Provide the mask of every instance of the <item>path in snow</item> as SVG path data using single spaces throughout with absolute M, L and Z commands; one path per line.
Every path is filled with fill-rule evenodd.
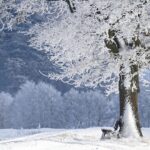
M 91 128 L 87 129 L 69 130 L 56 130 L 50 129 L 44 130 L 40 130 L 41 133 L 36 134 L 27 136 L 28 131 L 24 133 L 23 129 L 21 135 L 25 134 L 25 136 L 23 137 L 17 137 L 17 134 L 13 134 L 18 138 L 8 139 L 5 136 L 5 140 L 0 141 L 0 150 L 150 150 L 150 129 L 143 129 L 143 130 L 145 137 L 141 139 L 116 139 L 106 140 L 100 141 L 101 132 L 100 128 Z M 6 135 L 11 135 L 12 131 L 13 130 L 8 130 Z M 32 130 L 30 130 L 29 134 L 35 133 L 37 133 Z M 2 136 L 0 133 L 0 137 Z

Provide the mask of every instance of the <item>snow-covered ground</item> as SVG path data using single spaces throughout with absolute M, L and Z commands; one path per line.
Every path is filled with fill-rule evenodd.
M 101 129 L 99 128 L 89 128 L 87 129 L 76 129 L 72 130 L 54 129 L 45 129 L 23 130 L 16 130 L 12 129 L 4 130 L 0 130 L 0 150 L 150 150 L 150 129 L 146 129 L 146 128 L 142 129 L 144 134 L 144 138 L 140 139 L 131 139 L 133 138 L 127 139 L 114 139 L 116 138 L 109 140 L 100 140 L 101 134 Z

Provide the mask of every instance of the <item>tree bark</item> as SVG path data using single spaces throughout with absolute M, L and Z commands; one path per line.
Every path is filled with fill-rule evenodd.
M 119 91 L 120 107 L 120 116 L 123 116 L 124 118 L 125 112 L 125 108 L 128 101 L 131 106 L 135 122 L 135 126 L 137 130 L 140 137 L 142 137 L 143 136 L 141 130 L 139 118 L 138 109 L 138 100 L 139 86 L 139 82 L 138 69 L 138 65 L 131 65 L 130 68 L 130 77 L 131 75 L 130 83 L 130 87 L 128 90 L 125 86 L 126 74 L 124 72 L 125 69 L 123 65 L 120 66 L 119 84 Z M 120 131 L 123 136 L 123 129 L 126 128 L 124 122 L 121 130 L 122 131 Z M 127 98 L 128 96 L 128 100 Z

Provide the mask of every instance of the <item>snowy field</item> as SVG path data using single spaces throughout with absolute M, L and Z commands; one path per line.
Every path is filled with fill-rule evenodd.
M 119 139 L 104 140 L 100 140 L 101 134 L 101 129 L 99 128 L 89 128 L 87 129 L 76 129 L 72 130 L 54 129 L 45 129 L 23 130 L 15 130 L 11 129 L 5 130 L 0 130 L 0 150 L 150 150 L 150 129 L 145 129 L 147 128 L 143 128 L 144 138 L 140 139 Z

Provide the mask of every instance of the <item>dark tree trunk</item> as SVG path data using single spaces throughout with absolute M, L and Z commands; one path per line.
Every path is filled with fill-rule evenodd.
M 120 68 L 119 83 L 119 87 L 120 109 L 120 116 L 124 116 L 125 110 L 125 109 L 127 102 L 129 102 L 131 106 L 135 121 L 135 125 L 137 129 L 139 136 L 143 137 L 141 130 L 139 118 L 138 109 L 138 101 L 139 85 L 138 69 L 138 65 L 131 65 L 130 69 L 131 77 L 130 84 L 131 84 L 129 89 L 126 89 L 125 84 L 124 85 L 126 78 L 126 74 L 124 72 L 124 67 L 123 64 Z M 121 130 L 122 135 L 124 133 L 122 133 L 124 126 L 124 124 Z M 128 101 L 127 99 L 128 96 Z
M 132 65 L 131 68 L 131 73 L 133 76 L 131 80 L 131 99 L 130 97 L 131 101 L 131 105 L 135 116 L 136 125 L 140 136 L 143 136 L 141 130 L 140 122 L 139 118 L 138 107 L 138 94 L 140 90 L 139 85 L 139 80 L 138 69 L 138 65 Z M 136 89 L 133 88 L 136 87 Z
M 120 67 L 119 82 L 119 94 L 120 108 L 120 116 L 123 116 L 125 106 L 126 94 L 126 90 L 124 85 L 125 77 L 124 72 L 123 71 L 124 67 L 122 64 Z

